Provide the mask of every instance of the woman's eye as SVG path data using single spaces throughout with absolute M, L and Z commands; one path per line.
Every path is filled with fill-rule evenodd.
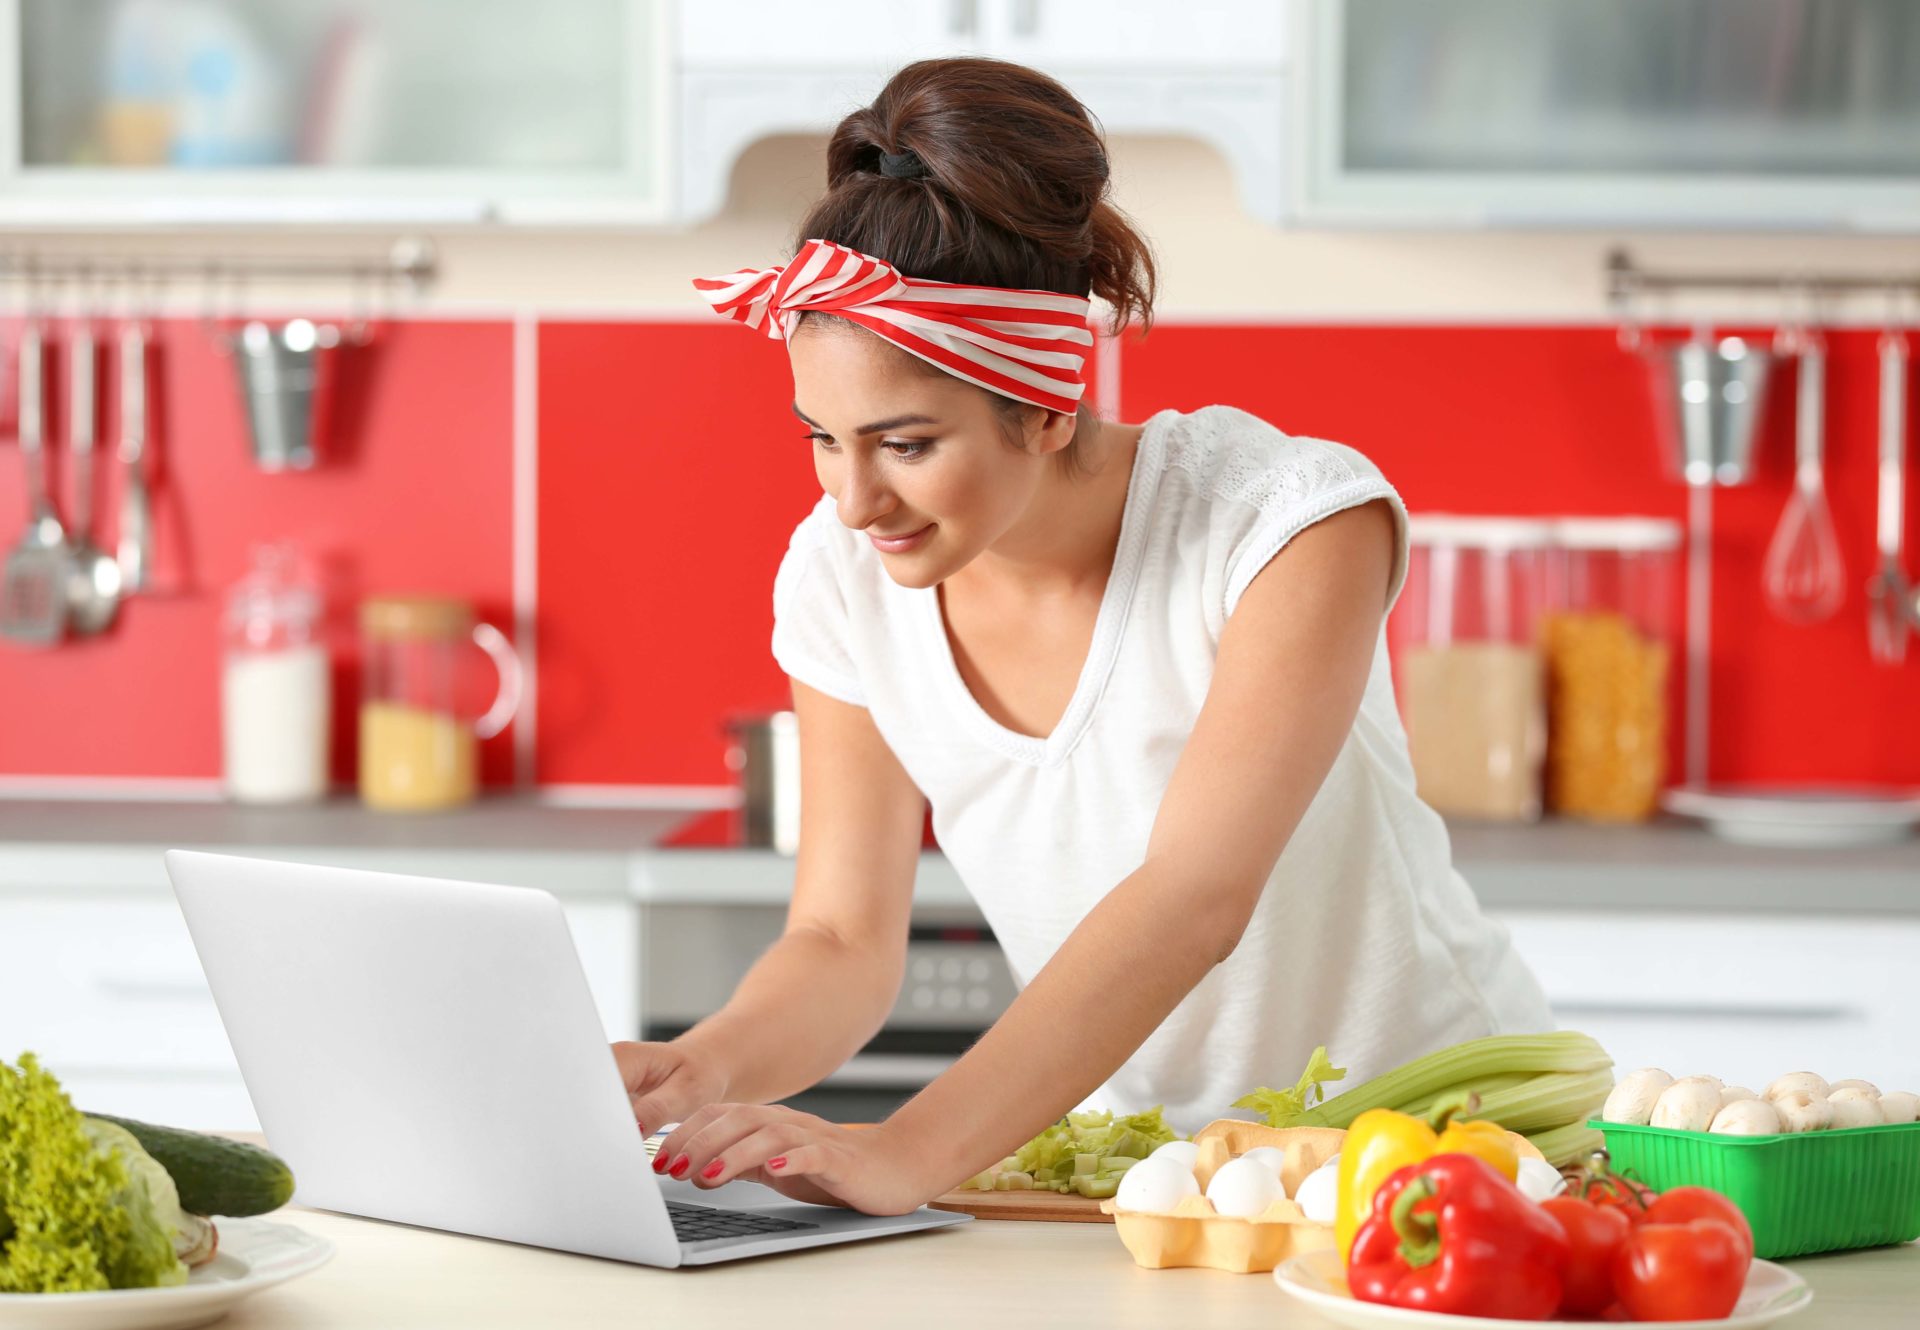
M 932 445 L 925 441 L 891 440 L 884 442 L 882 446 L 893 452 L 902 459 L 909 460 L 922 456 Z
M 806 432 L 802 437 L 816 444 L 825 450 L 832 451 L 835 446 L 831 436 L 818 432 Z

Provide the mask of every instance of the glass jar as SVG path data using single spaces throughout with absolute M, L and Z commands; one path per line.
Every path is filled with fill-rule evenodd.
M 1544 603 L 1544 571 L 1551 535 L 1549 522 L 1526 519 L 1422 515 L 1411 519 L 1408 578 L 1391 624 L 1398 688 L 1420 798 L 1444 814 L 1491 820 L 1529 821 L 1541 814 L 1541 767 L 1546 747 L 1545 678 L 1536 630 Z
M 282 544 L 255 547 L 252 570 L 231 589 L 226 606 L 222 679 L 222 738 L 224 786 L 229 799 L 250 803 L 310 802 L 324 797 L 329 785 L 330 660 L 321 635 L 322 597 L 315 577 L 296 549 Z
M 370 807 L 392 811 L 427 811 L 457 806 L 473 799 L 478 787 L 478 741 L 501 733 L 518 709 L 523 673 L 519 658 L 503 633 L 489 623 L 478 622 L 471 606 L 458 600 L 413 597 L 371 599 L 362 604 L 362 694 L 359 719 L 359 786 L 363 801 Z M 491 658 L 499 674 L 498 688 L 491 706 L 476 719 L 462 710 L 460 682 L 465 656 L 476 645 Z
M 1672 661 L 1676 645 L 1679 523 L 1653 518 L 1567 518 L 1554 522 L 1549 611 L 1541 624 L 1548 679 L 1549 737 L 1546 771 L 1547 806 L 1553 812 L 1600 821 L 1642 821 L 1653 814 L 1666 777 Z

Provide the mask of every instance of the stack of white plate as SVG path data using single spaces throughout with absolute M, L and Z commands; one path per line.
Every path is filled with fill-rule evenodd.
M 1701 820 L 1710 831 L 1728 840 L 1752 845 L 1811 847 L 1874 845 L 1900 841 L 1920 825 L 1920 791 L 1857 787 L 1731 786 L 1679 786 L 1667 792 L 1662 801 L 1667 811 Z

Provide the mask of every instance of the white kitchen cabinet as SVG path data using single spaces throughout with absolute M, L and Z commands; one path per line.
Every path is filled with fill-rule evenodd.
M 1241 0 L 1210 6 L 1172 6 L 1157 0 L 978 0 L 974 4 L 921 0 L 889 7 L 885 20 L 873 21 L 871 0 L 828 0 L 802 7 L 769 6 L 764 0 L 690 0 L 680 11 L 676 82 L 679 112 L 678 214 L 686 220 L 703 220 L 722 209 L 733 164 L 750 142 L 779 133 L 824 133 L 873 96 L 900 65 L 929 55 L 982 54 L 1032 65 L 1058 77 L 1084 101 L 1110 134 L 1186 134 L 1214 145 L 1233 163 L 1249 210 L 1276 221 L 1286 213 L 1282 157 L 1288 0 Z
M 416 0 L 380 6 L 344 0 L 0 0 L 0 224 L 369 223 L 648 221 L 666 217 L 670 123 L 669 0 L 546 0 L 535 20 L 522 0 Z
M 981 0 L 820 0 L 800 5 L 788 0 L 683 0 L 677 15 L 677 47 L 683 63 L 707 69 L 869 68 L 886 72 L 917 59 L 963 52 L 980 40 Z
M 15 891 L 0 896 L 0 1056 L 10 1061 L 29 1049 L 57 1074 L 74 1102 L 86 1109 L 198 1129 L 257 1129 L 258 1123 L 178 905 L 162 890 L 43 894 Z M 591 990 L 609 1038 L 633 1038 L 638 1032 L 638 906 L 621 900 L 565 900 L 563 906 Z
M 1664 0 L 1627 6 L 1615 0 L 1449 0 L 1296 0 L 1294 96 L 1287 155 L 1298 218 L 1310 224 L 1509 226 L 1639 226 L 1913 231 L 1920 224 L 1920 19 L 1909 0 L 1808 4 L 1798 0 Z
M 1831 1079 L 1861 1077 L 1886 1088 L 1920 1089 L 1920 1043 L 1910 1035 L 1911 959 L 1920 945 L 1920 918 L 1836 918 L 1820 916 L 1542 910 L 1501 914 L 1518 950 L 1541 980 L 1560 1026 L 1589 1032 L 1613 1054 L 1618 1072 L 1657 1065 L 1675 1075 L 1708 1074 L 1758 1090 L 1786 1071 L 1813 1070 Z

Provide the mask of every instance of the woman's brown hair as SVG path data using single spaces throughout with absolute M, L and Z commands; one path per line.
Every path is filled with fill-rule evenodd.
M 1109 162 L 1102 134 L 1088 109 L 1058 81 L 1031 68 L 996 59 L 959 57 L 918 61 L 897 71 L 870 105 L 850 113 L 835 129 L 827 149 L 828 190 L 802 222 L 796 244 L 819 237 L 883 259 L 911 277 L 957 283 L 1046 290 L 1100 298 L 1112 308 L 1112 329 L 1151 324 L 1156 272 L 1148 243 L 1109 199 Z

